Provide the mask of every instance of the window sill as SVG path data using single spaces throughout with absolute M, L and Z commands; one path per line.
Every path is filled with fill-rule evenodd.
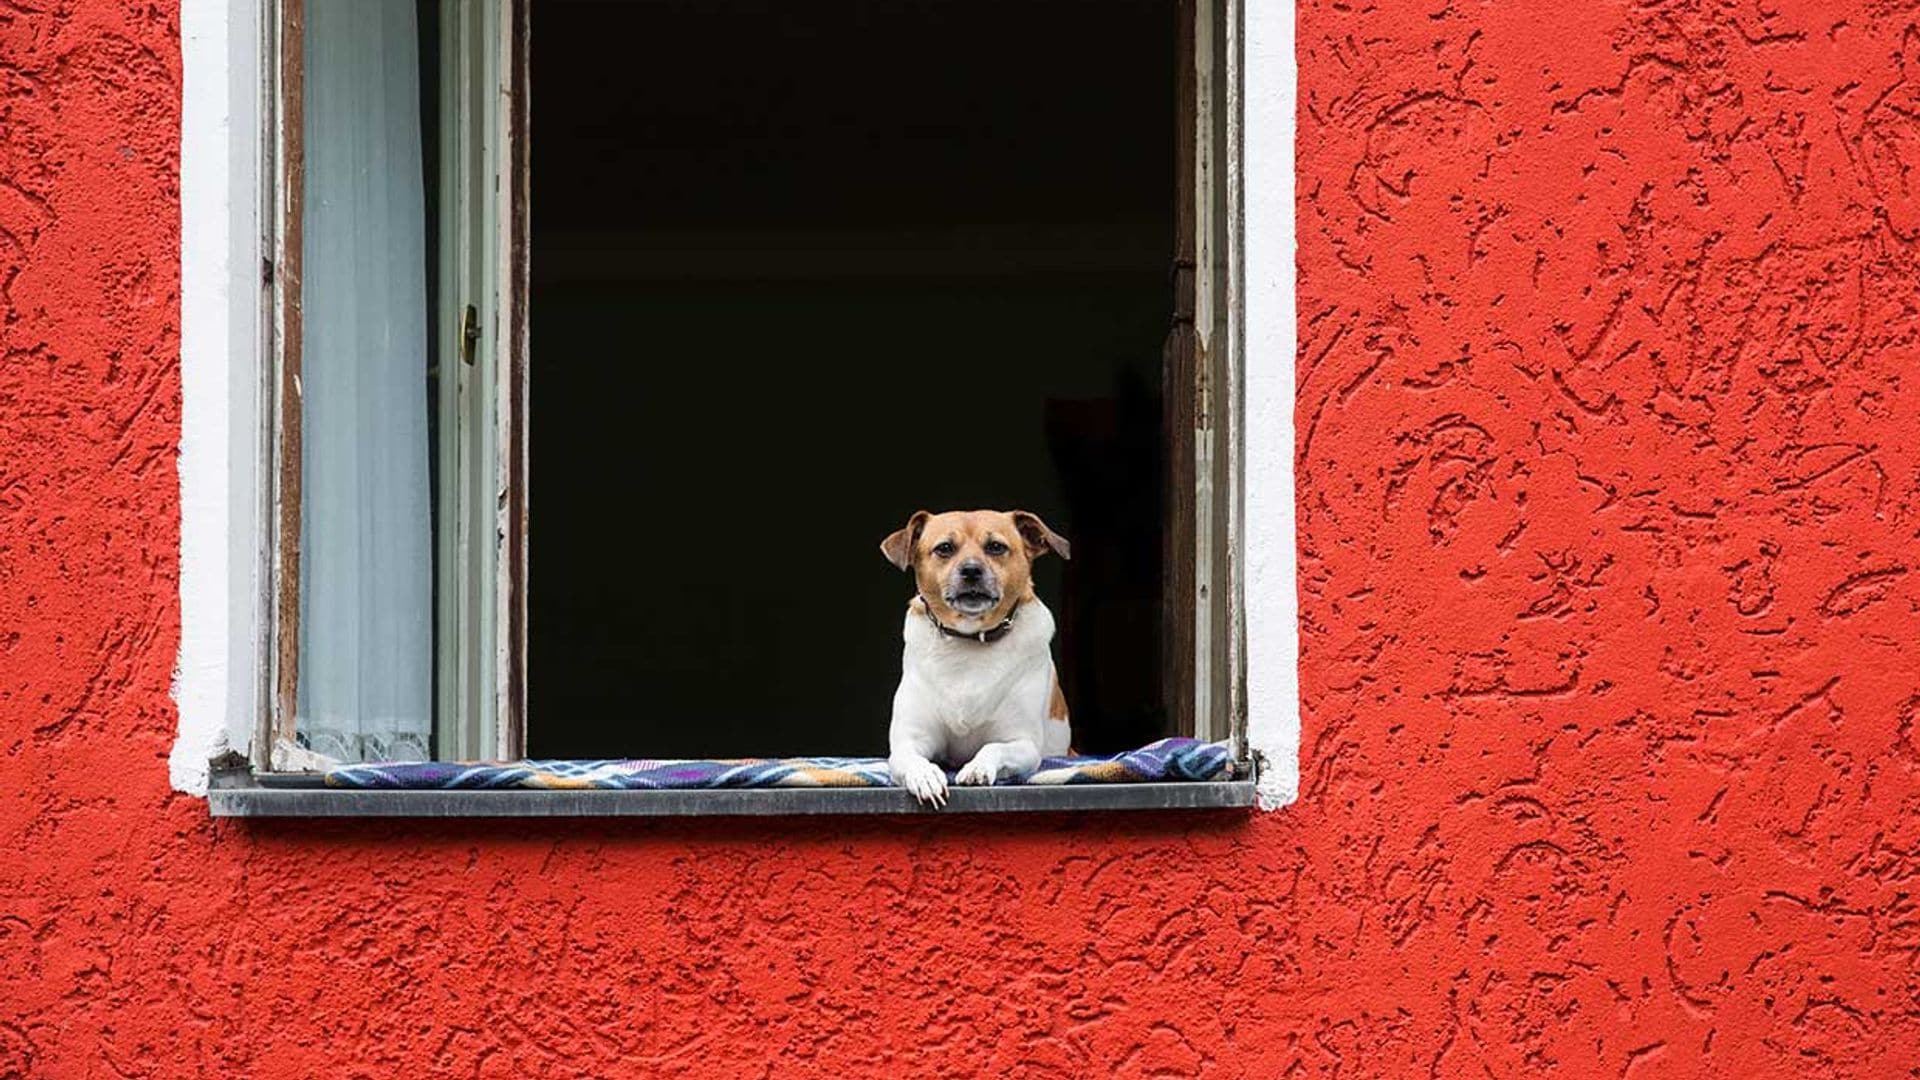
M 1255 783 L 1252 779 L 1041 786 L 954 787 L 944 808 L 929 809 L 897 788 L 779 788 L 684 790 L 368 790 L 319 787 L 311 777 L 284 776 L 255 777 L 241 771 L 217 776 L 207 798 L 214 817 L 365 817 L 470 818 L 541 817 L 686 817 L 1006 813 L 1249 808 L 1255 803 Z

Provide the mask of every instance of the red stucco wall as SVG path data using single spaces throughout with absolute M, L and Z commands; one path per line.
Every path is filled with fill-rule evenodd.
M 0 958 L 0 1075 L 392 1075 L 398 1065 L 472 1075 L 1003 1073 L 1023 1064 L 1062 1075 L 1521 1075 L 1910 1076 L 1920 1058 L 1920 605 L 1916 355 L 1920 286 L 1920 16 L 1893 3 L 1400 5 L 1390 12 L 1313 2 L 1301 8 L 1300 348 L 1305 746 L 1300 804 L 1264 817 L 911 822 L 220 825 L 166 784 L 178 618 L 178 45 L 169 5 L 0 2 Z

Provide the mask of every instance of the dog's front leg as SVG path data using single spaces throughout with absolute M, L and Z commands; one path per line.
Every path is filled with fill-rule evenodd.
M 919 802 L 944 807 L 947 796 L 947 778 L 944 769 L 931 759 L 945 755 L 946 746 L 938 716 L 925 706 L 924 699 L 916 683 L 904 677 L 895 695 L 889 733 L 889 772 L 893 783 L 911 793 Z
M 1002 779 L 1027 776 L 1038 768 L 1041 758 L 1038 747 L 1031 741 L 1024 738 L 986 744 L 956 775 L 955 783 L 965 785 L 991 785 Z
M 920 730 L 896 707 L 896 718 L 890 732 L 889 772 L 894 783 L 909 792 L 922 803 L 944 807 L 947 797 L 947 778 L 944 770 L 929 758 L 941 751 L 940 743 Z

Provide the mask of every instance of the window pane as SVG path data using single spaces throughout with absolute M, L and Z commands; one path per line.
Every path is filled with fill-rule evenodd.
M 343 760 L 404 760 L 428 758 L 432 708 L 432 595 L 426 386 L 428 313 L 418 39 L 415 0 L 306 4 L 302 306 L 301 624 L 297 713 L 300 740 L 313 750 Z

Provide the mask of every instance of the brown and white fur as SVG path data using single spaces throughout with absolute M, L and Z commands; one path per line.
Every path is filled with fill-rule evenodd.
M 988 784 L 1034 772 L 1042 757 L 1067 753 L 1070 741 L 1069 718 L 1050 652 L 1055 619 L 1032 590 L 1031 561 L 1049 551 L 1070 558 L 1070 544 L 1035 515 L 1024 511 L 960 511 L 937 514 L 920 511 L 881 544 L 882 553 L 899 569 L 913 571 L 918 591 L 905 614 L 902 678 L 895 695 L 889 738 L 889 770 L 894 781 L 924 803 L 945 806 L 948 782 L 939 762 L 957 766 L 956 784 Z

